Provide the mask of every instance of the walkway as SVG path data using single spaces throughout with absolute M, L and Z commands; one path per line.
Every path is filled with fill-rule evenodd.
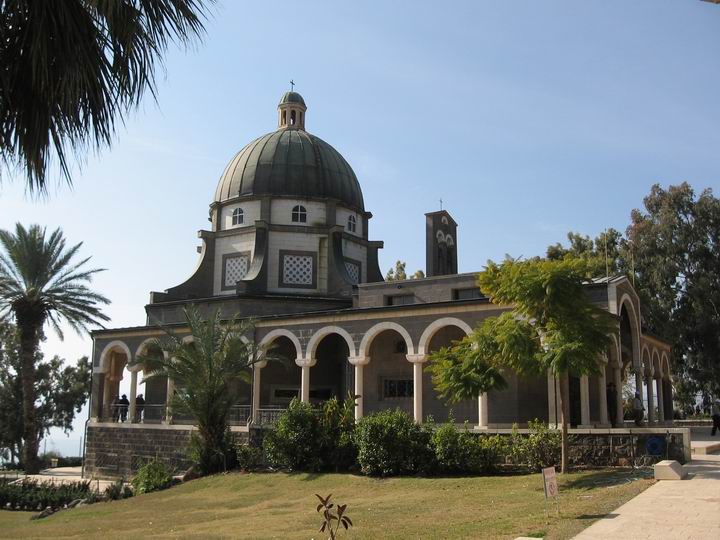
M 81 475 L 82 471 L 82 467 L 56 467 L 58 468 L 45 469 L 36 475 L 25 475 L 21 473 L 14 472 L 0 475 L 6 478 L 20 481 L 25 478 L 36 480 L 40 482 L 44 482 L 49 481 L 57 484 L 81 481 L 83 480 Z M 114 482 L 106 480 L 91 480 L 91 487 L 101 492 L 109 485 Z
M 598 521 L 574 538 L 580 540 L 620 538 L 624 540 L 644 539 L 695 540 L 720 538 L 720 455 L 695 455 L 696 459 L 685 466 L 689 473 L 689 478 L 682 481 L 662 481 L 658 482 L 627 503 Z

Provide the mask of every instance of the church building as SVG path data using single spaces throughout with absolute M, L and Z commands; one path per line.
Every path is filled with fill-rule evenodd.
M 379 410 L 401 408 L 421 423 L 431 416 L 438 423 L 451 418 L 479 430 L 501 429 L 537 419 L 554 424 L 558 421 L 558 381 L 551 376 L 533 379 L 509 376 L 509 387 L 450 407 L 437 397 L 424 367 L 431 352 L 465 336 L 484 319 L 503 311 L 477 290 L 475 273 L 458 273 L 458 223 L 444 210 L 425 214 L 426 246 L 426 278 L 384 282 L 377 258 L 384 242 L 370 239 L 371 212 L 366 209 L 360 182 L 346 159 L 329 144 L 306 130 L 308 108 L 301 94 L 293 91 L 284 93 L 277 108 L 277 129 L 250 142 L 231 159 L 221 176 L 210 205 L 211 228 L 200 231 L 199 264 L 187 281 L 161 292 L 151 292 L 144 326 L 93 331 L 91 408 L 86 437 L 85 475 L 129 475 L 148 459 L 158 456 L 172 463 L 182 464 L 193 421 L 171 412 L 166 399 L 174 393 L 173 380 L 154 379 L 142 385 L 143 365 L 130 365 L 168 328 L 192 338 L 184 324 L 183 308 L 191 304 L 208 314 L 218 310 L 228 319 L 236 314 L 255 320 L 254 335 L 245 336 L 262 348 L 270 347 L 286 361 L 256 363 L 250 384 L 244 385 L 232 413 L 232 431 L 244 432 L 272 424 L 294 397 L 317 405 L 333 396 L 343 399 L 350 391 L 357 395 L 356 418 Z M 642 331 L 640 300 L 631 283 L 621 276 L 588 283 L 589 298 L 616 316 L 619 324 L 611 348 L 602 359 L 599 376 L 570 377 L 571 423 L 576 426 L 610 428 L 610 417 L 623 418 L 622 392 L 614 403 L 607 403 L 606 385 L 613 382 L 618 389 L 632 376 L 646 404 L 648 425 L 672 423 L 669 345 Z M 129 413 L 122 423 L 113 408 L 123 379 L 129 380 Z M 145 396 L 141 412 L 135 405 L 136 394 Z

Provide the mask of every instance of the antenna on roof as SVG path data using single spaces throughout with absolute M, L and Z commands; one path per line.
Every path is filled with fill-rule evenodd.
M 441 197 L 439 201 L 440 203 L 440 209 L 442 212 L 443 208 L 443 200 Z

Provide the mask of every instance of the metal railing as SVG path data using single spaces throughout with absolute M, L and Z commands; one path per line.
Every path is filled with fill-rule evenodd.
M 279 418 L 286 410 L 286 408 L 258 408 L 255 412 L 254 419 L 254 423 L 261 426 L 266 425 L 271 425 L 276 423 Z
M 231 408 L 230 413 L 228 419 L 228 424 L 238 426 L 243 426 L 248 424 L 252 416 L 251 409 L 251 405 L 236 405 Z

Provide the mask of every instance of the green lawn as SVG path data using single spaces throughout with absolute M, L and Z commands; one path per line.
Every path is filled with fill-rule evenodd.
M 335 503 L 348 503 L 348 514 L 356 526 L 342 539 L 404 539 L 509 538 L 545 535 L 549 538 L 568 538 L 651 485 L 652 479 L 638 479 L 638 472 L 603 470 L 569 474 L 560 480 L 561 499 L 559 519 L 553 506 L 547 521 L 540 474 L 492 477 L 375 479 L 344 474 L 231 474 L 196 480 L 165 491 L 58 513 L 44 520 L 30 521 L 30 513 L 0 511 L 0 536 L 4 538 L 64 538 L 75 537 L 112 539 L 177 538 L 325 539 L 317 531 L 320 521 L 315 511 L 316 499 L 313 493 L 332 494 Z

